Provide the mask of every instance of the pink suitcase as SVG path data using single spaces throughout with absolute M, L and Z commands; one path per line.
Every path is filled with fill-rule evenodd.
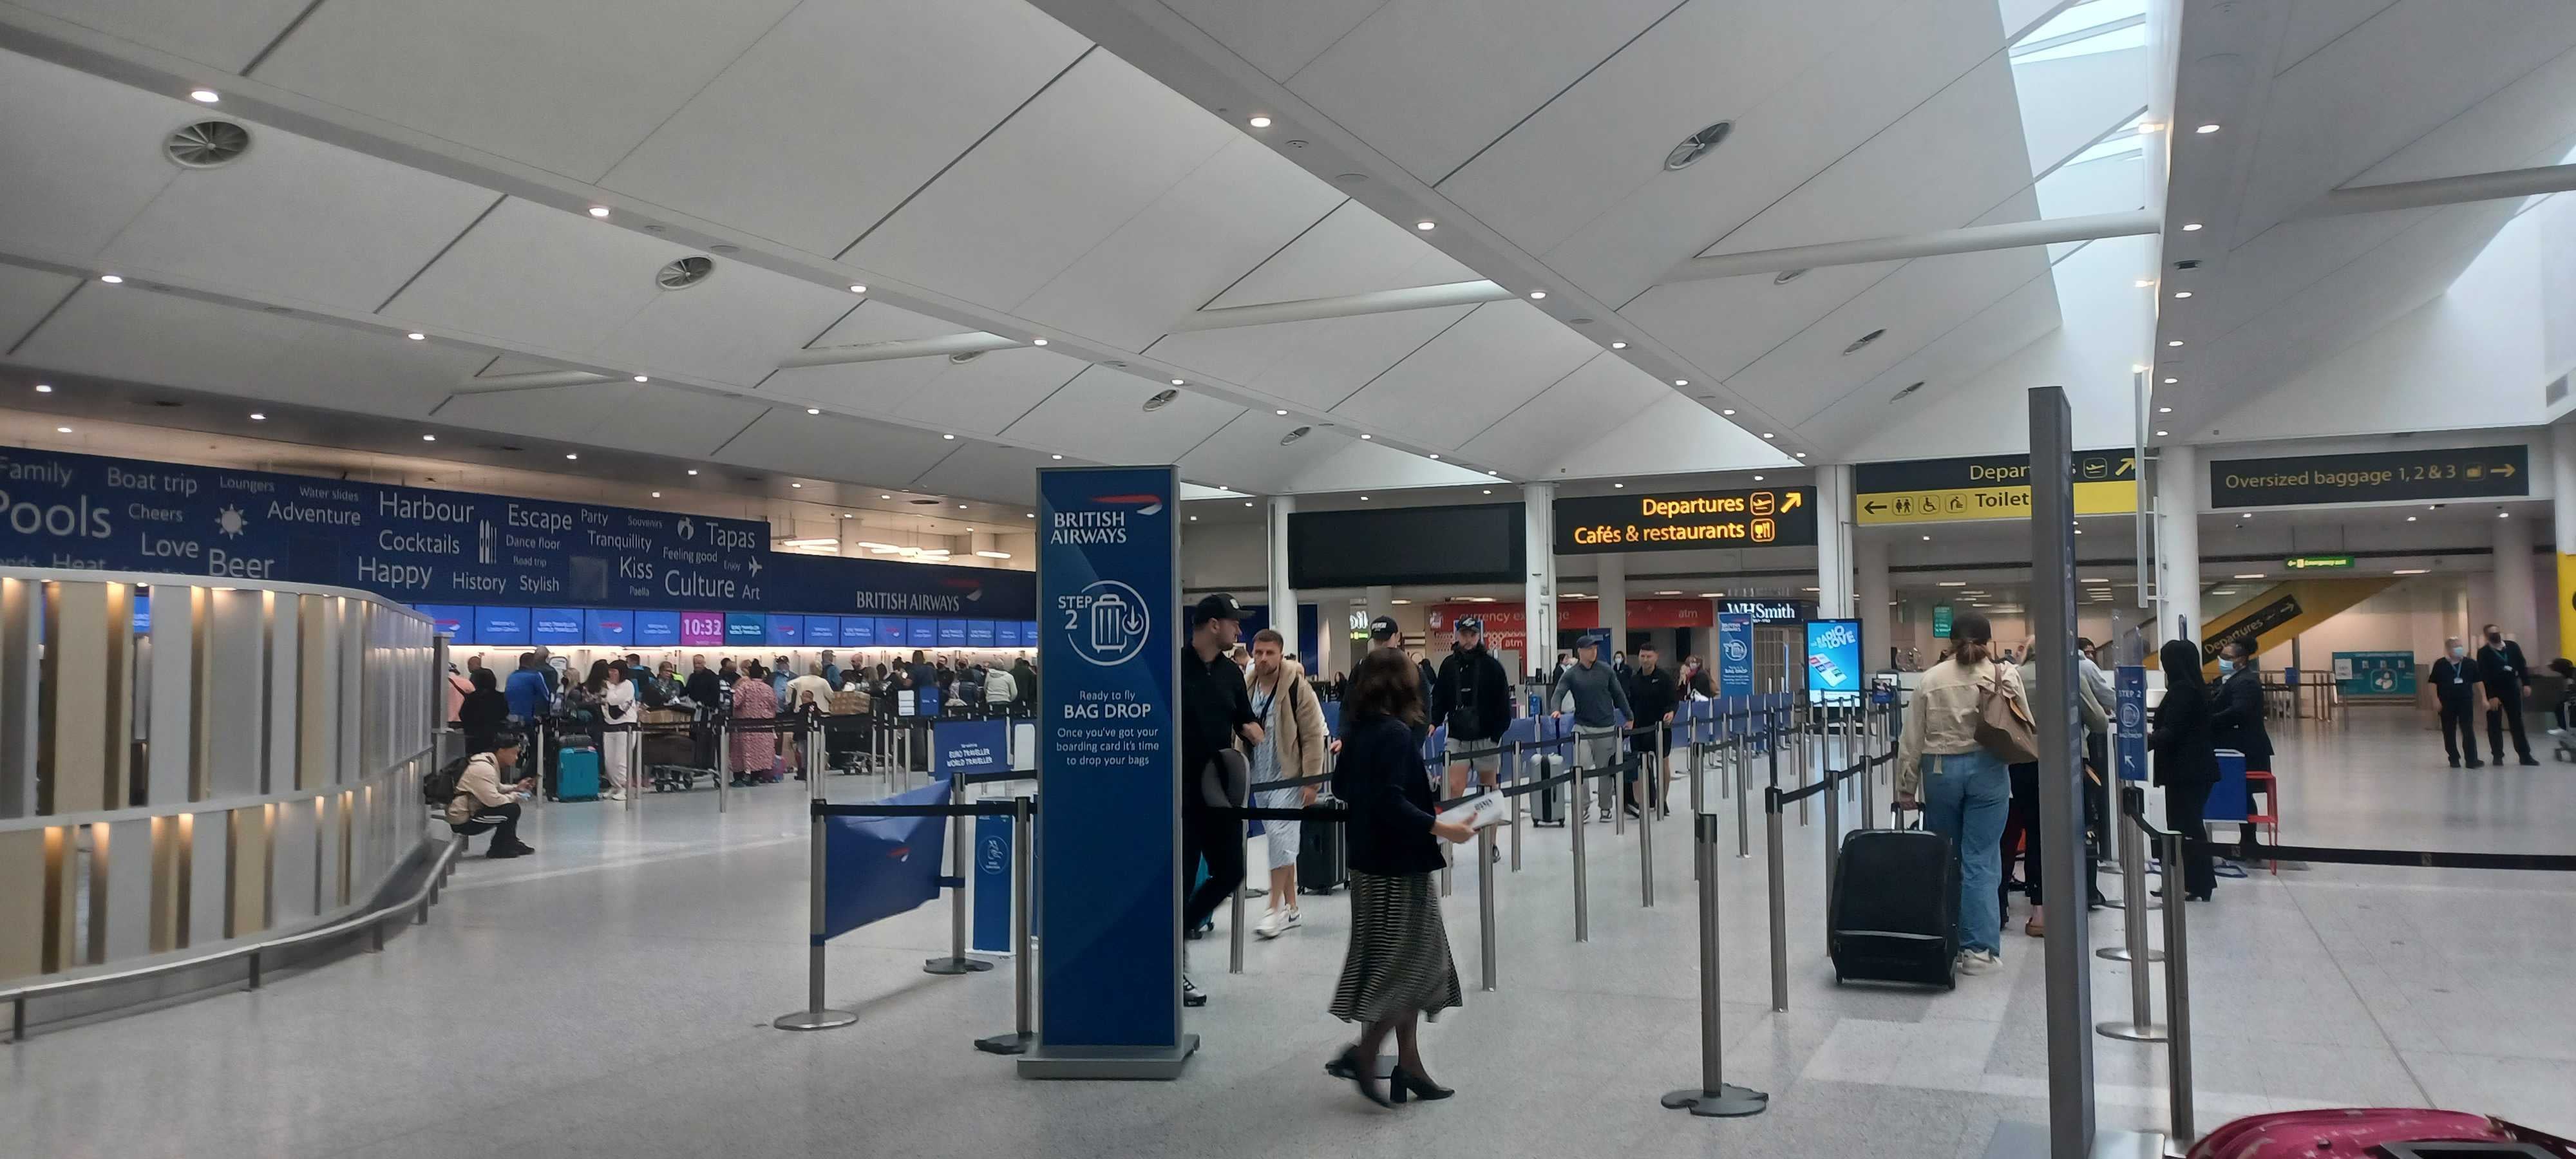
M 2187 1159 L 2357 1159 L 2390 1155 L 2381 1145 L 2434 1142 L 2476 1143 L 2494 1145 L 2527 1144 L 2536 1149 L 2518 1154 L 2576 1159 L 2576 1144 L 2483 1115 L 2418 1108 L 2348 1108 L 2263 1114 L 2235 1120 L 2210 1133 L 2191 1148 Z M 2514 1156 L 2518 1152 L 2500 1151 L 2499 1156 Z

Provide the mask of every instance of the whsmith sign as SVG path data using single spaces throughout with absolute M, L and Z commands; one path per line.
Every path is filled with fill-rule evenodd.
M 1556 554 L 1575 554 L 1761 546 L 1813 546 L 1817 538 L 1813 488 L 1795 487 L 1751 490 L 1560 498 L 1553 503 Z

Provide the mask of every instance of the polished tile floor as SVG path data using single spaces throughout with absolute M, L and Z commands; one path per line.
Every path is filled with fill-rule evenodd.
M 2000 1122 L 2044 1116 L 2047 1071 L 2039 942 L 2020 936 L 2017 903 L 2004 968 L 1945 993 L 1835 987 L 1823 962 L 1823 821 L 1787 827 L 1790 1011 L 1771 1011 L 1759 805 L 1750 860 L 1735 858 L 1731 801 L 1719 874 L 1726 1076 L 1772 1094 L 1769 1113 L 1746 1120 L 1694 1120 L 1655 1101 L 1699 1074 L 1698 978 L 1687 825 L 1657 828 L 1657 905 L 1641 908 L 1637 835 L 1590 828 L 1591 941 L 1574 943 L 1565 831 L 1530 830 L 1521 873 L 1498 873 L 1498 990 L 1480 993 L 1475 869 L 1462 860 L 1447 913 L 1470 1004 L 1425 1032 L 1434 1070 L 1460 1097 L 1390 1113 L 1366 1106 L 1318 1069 L 1350 1031 L 1324 1014 L 1347 923 L 1340 898 L 1308 899 L 1304 928 L 1249 947 L 1244 974 L 1226 974 L 1226 930 L 1193 948 L 1194 971 L 1215 1001 L 1189 1018 L 1205 1045 L 1181 1082 L 1117 1085 L 1024 1083 L 969 1040 L 1010 1028 L 1010 969 L 963 978 L 927 977 L 919 963 L 946 946 L 946 910 L 934 906 L 838 939 L 829 949 L 832 1000 L 862 1014 L 857 1026 L 813 1035 L 774 1031 L 768 1020 L 802 1005 L 806 893 L 803 795 L 794 784 L 744 794 L 720 817 L 709 794 L 647 799 L 634 814 L 604 804 L 548 806 L 527 833 L 542 854 L 514 862 L 467 861 L 433 919 L 376 954 L 173 1008 L 43 1034 L 6 1050 L 0 1154 L 39 1156 L 791 1156 L 1294 1156 L 1347 1154 L 1981 1156 Z M 2576 1135 L 2576 882 L 2551 875 L 2322 867 L 2224 882 L 2214 905 L 2190 907 L 2199 1126 L 2266 1109 L 2414 1103 L 2481 1110 Z M 2290 842 L 2564 853 L 2576 816 L 2576 765 L 2449 771 L 2435 735 L 2388 715 L 2360 713 L 2342 727 L 2303 726 L 2280 736 Z M 2162 1049 L 2094 1039 L 2101 1123 L 2159 1129 L 2166 1119 Z M 2125 1015 L 2128 968 L 2093 959 L 2095 1018 Z M 2118 940 L 2117 912 L 2103 911 L 2090 932 L 2096 946 Z

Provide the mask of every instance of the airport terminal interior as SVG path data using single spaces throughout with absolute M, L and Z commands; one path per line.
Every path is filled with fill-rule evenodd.
M 2576 195 L 2576 5 L 2522 0 L 0 0 L 0 1112 L 0 1154 L 55 1157 L 1479 1155 L 2109 1157 L 2576 1155 Z

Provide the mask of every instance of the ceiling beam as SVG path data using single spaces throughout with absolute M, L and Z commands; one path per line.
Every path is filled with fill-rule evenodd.
M 1665 275 L 1662 284 L 1860 264 L 2160 233 L 2162 225 L 2158 214 L 2143 210 L 2021 222 L 1692 258 Z
M 1182 319 L 1170 329 L 1176 333 L 1345 317 L 1499 301 L 1514 297 L 1513 293 L 1490 280 L 1477 280 L 1375 291 L 1338 296 L 1198 310 Z
M 554 388 L 617 381 L 613 376 L 594 372 L 574 370 L 555 370 L 471 378 L 452 392 L 459 395 L 493 394 Z
M 2559 165 L 2336 189 L 2297 216 L 2307 218 L 2418 208 L 2576 191 L 2576 165 Z
M 969 332 L 932 337 L 800 350 L 782 359 L 778 365 L 780 370 L 982 352 L 1026 346 L 1026 342 L 984 332 Z

